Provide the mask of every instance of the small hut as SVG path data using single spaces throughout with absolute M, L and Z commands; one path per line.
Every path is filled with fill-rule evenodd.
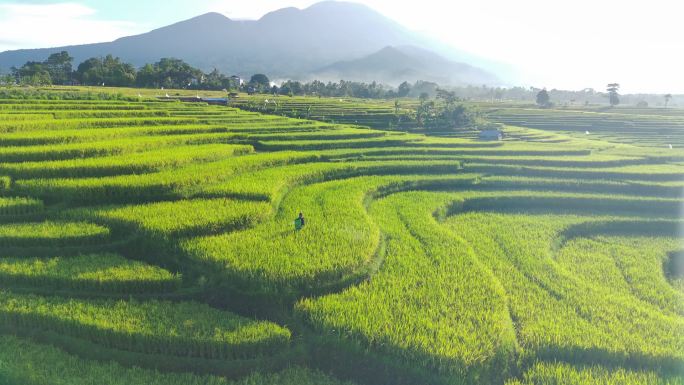
M 478 136 L 479 140 L 493 140 L 498 141 L 503 140 L 504 135 L 502 131 L 500 130 L 496 130 L 491 129 L 487 130 L 484 130 L 480 131 Z

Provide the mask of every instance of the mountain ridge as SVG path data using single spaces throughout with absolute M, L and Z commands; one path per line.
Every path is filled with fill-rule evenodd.
M 358 59 L 372 54 L 390 46 L 429 46 L 428 39 L 413 33 L 395 21 L 362 4 L 332 1 L 324 1 L 303 9 L 290 7 L 269 12 L 257 20 L 233 20 L 220 13 L 210 12 L 152 30 L 142 34 L 122 37 L 109 42 L 49 48 L 15 50 L 0 53 L 0 69 L 8 70 L 11 66 L 20 66 L 28 61 L 43 61 L 51 54 L 65 50 L 73 56 L 75 65 L 89 58 L 111 54 L 138 67 L 155 62 L 164 57 L 173 57 L 181 59 L 207 72 L 215 68 L 225 73 L 247 77 L 255 73 L 265 73 L 275 79 L 289 79 L 304 80 L 317 71 L 339 62 Z

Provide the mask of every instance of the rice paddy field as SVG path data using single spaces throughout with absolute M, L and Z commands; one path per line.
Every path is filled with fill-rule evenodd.
M 534 108 L 496 108 L 488 107 L 487 116 L 494 121 L 514 126 L 521 126 L 571 134 L 577 136 L 593 136 L 612 143 L 630 143 L 644 146 L 665 147 L 680 145 L 684 139 L 684 110 L 680 109 L 649 108 L 592 108 L 581 110 L 566 109 L 556 110 L 542 110 Z
M 490 142 L 461 137 L 432 137 L 385 128 L 397 112 L 390 103 L 316 98 L 326 119 L 293 104 L 289 114 L 154 99 L 147 94 L 119 100 L 0 99 L 0 384 L 232 384 L 236 385 L 471 384 L 529 385 L 534 384 L 684 384 L 684 113 L 670 109 L 556 110 L 483 106 L 489 119 L 503 124 L 506 140 Z M 302 211 L 306 226 L 296 232 L 293 221 Z
M 402 129 L 415 128 L 415 124 L 410 117 L 411 113 L 419 104 L 418 100 L 405 98 L 396 101 L 376 99 L 342 98 L 329 98 L 309 96 L 255 95 L 243 95 L 232 100 L 232 105 L 245 110 L 273 114 L 295 118 L 310 119 L 334 123 L 364 126 L 379 129 Z

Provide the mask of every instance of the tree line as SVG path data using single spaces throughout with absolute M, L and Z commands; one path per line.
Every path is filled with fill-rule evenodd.
M 52 85 L 77 85 L 154 88 L 181 88 L 214 90 L 229 89 L 234 89 L 240 86 L 236 80 L 223 74 L 216 70 L 206 74 L 182 60 L 173 58 L 162 58 L 157 63 L 147 64 L 138 69 L 130 63 L 123 62 L 120 58 L 109 55 L 102 57 L 92 57 L 82 62 L 74 70 L 73 59 L 67 51 L 51 54 L 44 62 L 29 61 L 20 67 L 11 67 L 11 73 L 4 77 L 3 82 L 7 84 L 13 83 L 23 85 L 41 86 Z
M 613 107 L 619 105 L 621 102 L 619 91 L 620 87 L 620 83 L 609 83 L 606 87 L 606 93 L 605 95 L 608 99 L 610 106 Z M 542 108 L 550 108 L 555 106 L 548 91 L 544 88 L 537 93 L 536 98 L 536 103 Z M 666 109 L 668 104 L 672 98 L 672 94 L 664 94 L 664 105 Z M 648 107 L 648 102 L 642 99 L 636 103 L 636 107 Z
M 45 61 L 29 61 L 20 67 L 12 67 L 10 74 L 3 76 L 0 83 L 30 86 L 73 85 L 156 88 L 179 89 L 240 91 L 252 93 L 270 93 L 284 95 L 314 95 L 329 97 L 387 98 L 414 96 L 426 91 L 433 94 L 438 85 L 427 82 L 418 82 L 412 85 L 405 81 L 396 89 L 376 82 L 368 83 L 348 81 L 330 82 L 325 83 L 318 80 L 307 82 L 287 80 L 279 87 L 271 83 L 270 79 L 264 74 L 254 74 L 248 82 L 243 82 L 236 76 L 228 76 L 214 69 L 207 74 L 180 59 L 172 58 L 162 58 L 158 62 L 145 65 L 139 68 L 111 55 L 90 58 L 74 67 L 73 59 L 67 51 L 51 54 Z

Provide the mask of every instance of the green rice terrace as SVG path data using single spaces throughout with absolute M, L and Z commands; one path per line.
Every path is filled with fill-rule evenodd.
M 291 101 L 288 112 L 250 111 L 244 100 L 240 108 L 142 98 L 138 100 L 0 100 L 0 384 L 232 384 L 236 385 L 567 384 L 684 384 L 684 112 L 670 109 L 552 110 L 510 106 L 480 106 L 488 119 L 503 124 L 503 141 L 480 141 L 473 137 L 436 137 L 388 126 L 411 102 L 397 108 L 390 102 L 309 98 L 320 103 L 309 109 L 307 100 Z M 303 212 L 305 226 L 296 232 L 293 220 Z
M 324 98 L 301 96 L 275 96 L 251 95 L 246 97 L 242 96 L 231 101 L 233 105 L 242 109 L 297 118 L 320 120 L 334 123 L 358 125 L 381 129 L 400 129 L 413 128 L 411 116 L 419 101 L 415 99 L 404 99 L 393 101 L 370 99 L 340 98 Z

